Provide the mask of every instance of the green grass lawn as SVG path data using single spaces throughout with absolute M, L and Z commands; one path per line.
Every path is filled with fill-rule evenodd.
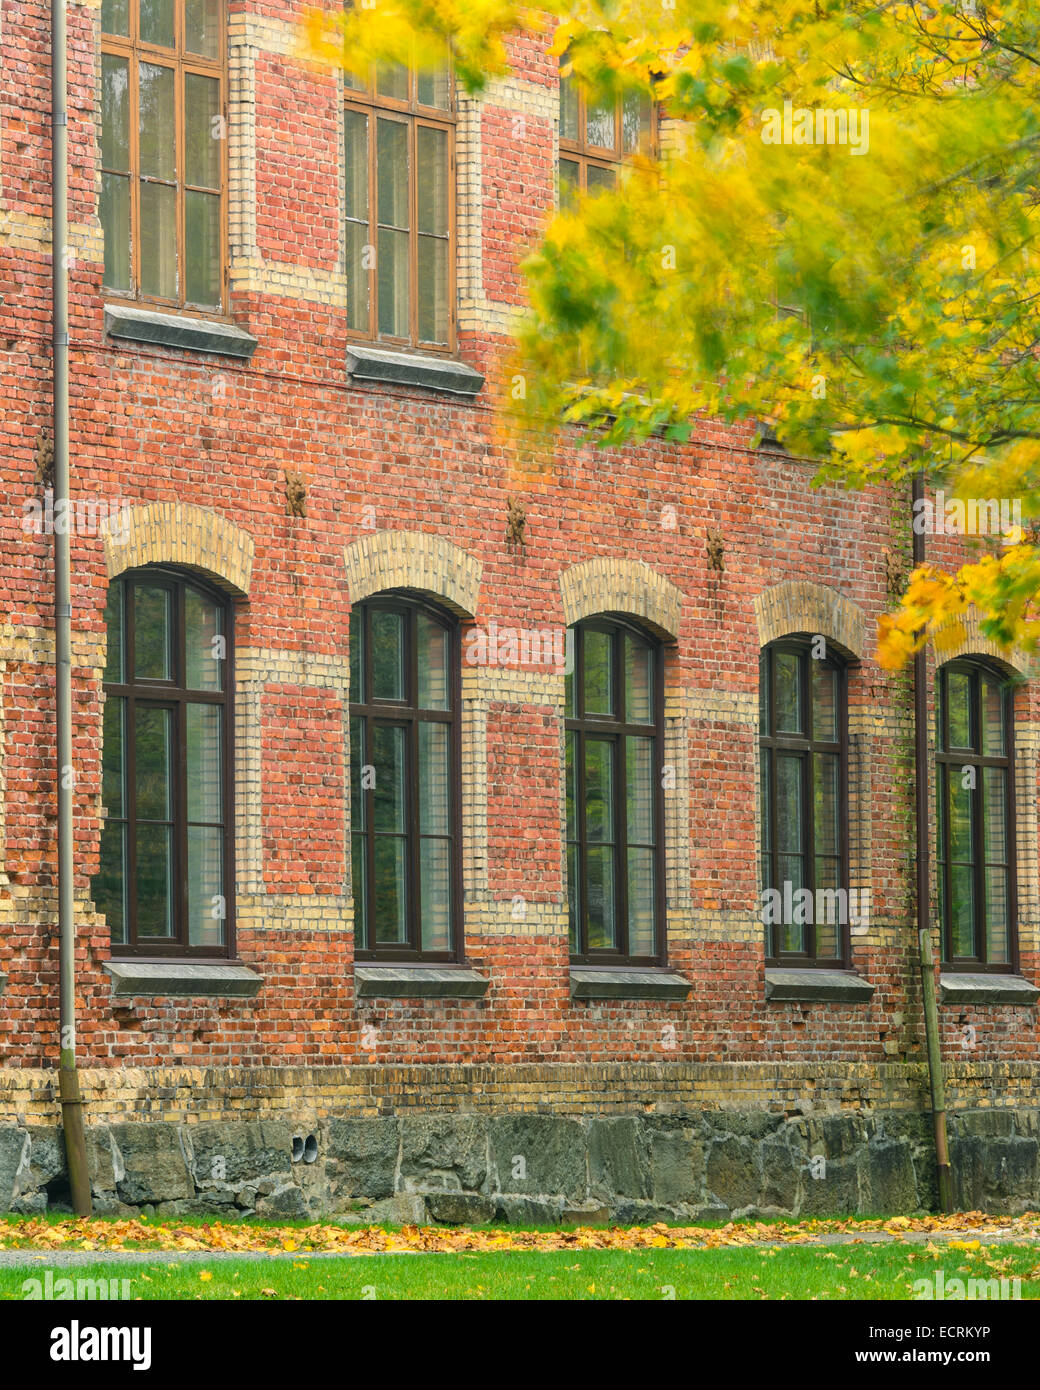
M 54 1280 L 127 1280 L 129 1299 L 158 1300 L 218 1299 L 537 1300 L 793 1299 L 848 1300 L 863 1299 L 906 1300 L 915 1297 L 914 1283 L 942 1270 L 948 1288 L 950 1279 L 1020 1278 L 1022 1299 L 1040 1299 L 1040 1247 L 1033 1242 L 972 1251 L 946 1249 L 929 1255 L 921 1247 L 848 1245 L 830 1249 L 795 1247 L 699 1250 L 509 1252 L 365 1256 L 318 1259 L 251 1259 L 113 1263 L 58 1267 L 43 1253 L 19 1267 L 0 1268 L 0 1300 L 24 1299 L 26 1279 L 42 1280 L 48 1268 Z

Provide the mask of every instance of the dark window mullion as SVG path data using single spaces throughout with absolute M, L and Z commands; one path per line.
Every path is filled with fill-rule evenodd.
M 805 727 L 809 745 L 803 757 L 803 784 L 805 827 L 805 885 L 809 891 L 812 906 L 805 936 L 806 955 L 812 960 L 817 959 L 816 938 L 816 912 L 817 908 L 816 887 L 815 800 L 816 753 L 813 738 L 814 733 L 813 688 L 811 663 L 814 659 L 809 652 L 803 652 L 799 660 Z
M 630 955 L 628 920 L 627 790 L 627 737 L 620 729 L 614 736 L 614 759 L 612 796 L 614 807 L 614 842 L 615 880 L 614 891 L 616 922 L 616 947 L 627 960 Z M 625 679 L 626 639 L 623 629 L 615 627 L 610 639 L 613 662 L 613 707 L 617 724 L 623 726 L 626 717 L 625 698 Z

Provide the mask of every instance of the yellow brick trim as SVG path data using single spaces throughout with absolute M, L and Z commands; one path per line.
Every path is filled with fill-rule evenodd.
M 805 581 L 786 581 L 762 592 L 753 601 L 760 645 L 765 646 L 780 638 L 796 634 L 819 634 L 843 648 L 846 654 L 861 660 L 866 653 L 867 621 L 865 612 L 850 600 L 827 586 Z
M 110 580 L 127 570 L 153 563 L 177 565 L 203 573 L 223 588 L 237 596 L 248 596 L 254 549 L 252 535 L 212 510 L 192 505 L 177 503 L 155 503 L 139 507 L 126 507 L 118 534 L 105 534 L 104 545 L 107 572 Z
M 351 604 L 386 590 L 400 588 L 416 590 L 437 600 L 458 616 L 473 618 L 477 610 L 482 568 L 482 561 L 440 536 L 421 532 L 389 530 L 376 532 L 347 546 L 344 553 Z
M 601 613 L 616 612 L 630 615 L 641 621 L 657 635 L 666 639 L 675 639 L 678 634 L 682 609 L 682 593 L 678 588 L 644 562 L 613 558 L 595 558 L 570 567 L 560 575 L 560 585 L 565 621 L 568 626 Z
M 1029 655 L 1018 649 L 1006 649 L 984 636 L 981 630 L 982 615 L 973 608 L 961 621 L 963 633 L 959 640 L 952 644 L 943 643 L 941 651 L 936 647 L 937 665 L 943 665 L 950 661 L 971 657 L 985 658 L 996 661 L 1006 672 L 1029 676 L 1033 673 Z

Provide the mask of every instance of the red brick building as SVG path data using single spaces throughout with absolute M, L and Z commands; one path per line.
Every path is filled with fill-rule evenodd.
M 896 1208 L 934 1201 L 914 911 L 913 688 L 875 665 L 873 629 L 908 571 L 910 499 L 900 492 L 811 490 L 812 466 L 726 428 L 700 425 L 689 444 L 598 450 L 561 439 L 549 468 L 526 473 L 497 429 L 490 385 L 523 293 L 517 263 L 563 187 L 607 188 L 648 125 L 641 112 L 586 110 L 536 44 L 516 44 L 514 75 L 470 101 L 444 77 L 388 73 L 364 91 L 299 61 L 294 6 L 249 0 L 107 0 L 70 9 L 72 543 L 78 1048 L 97 1201 L 113 1209 L 149 1202 L 284 1211 L 359 1208 L 440 1216 Z M 54 686 L 51 459 L 49 21 L 39 0 L 8 0 L 0 25 L 0 365 L 3 407 L 0 675 L 0 1205 L 34 1209 L 64 1194 L 54 1078 L 57 1037 Z M 1038 937 L 1036 692 L 1020 670 L 972 635 L 933 682 L 946 699 L 932 738 L 936 950 L 959 1196 L 966 1205 L 1035 1205 Z M 780 920 L 763 922 L 763 887 L 776 889 Z M 930 556 L 953 560 L 956 540 L 933 538 Z

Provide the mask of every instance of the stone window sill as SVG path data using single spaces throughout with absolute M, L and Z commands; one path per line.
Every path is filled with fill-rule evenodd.
M 1008 1004 L 1028 1007 L 1033 1005 L 1040 996 L 1040 990 L 1020 976 L 982 973 L 964 973 L 950 972 L 940 974 L 940 1001 L 945 1004 Z
M 689 982 L 675 971 L 664 968 L 645 967 L 614 968 L 571 966 L 570 971 L 571 997 L 576 1000 L 595 999 L 658 999 L 662 1000 L 685 999 L 689 996 L 691 987 Z
M 396 997 L 463 998 L 482 997 L 488 989 L 490 978 L 469 967 L 455 965 L 431 966 L 416 964 L 393 966 L 356 962 L 354 972 L 358 997 Z
M 258 339 L 236 325 L 220 321 L 188 317 L 173 313 L 110 302 L 104 306 L 104 329 L 110 337 L 177 349 L 183 349 L 246 359 L 251 358 L 258 344 Z
M 370 347 L 366 344 L 348 343 L 346 356 L 348 372 L 353 383 L 390 384 L 424 388 L 429 390 L 473 397 L 483 388 L 484 376 L 468 365 L 455 359 L 430 356 L 410 351 L 392 351 Z
M 847 1003 L 868 1001 L 874 993 L 874 986 L 852 971 L 820 969 L 767 968 L 765 972 L 765 996 L 767 1001 L 778 1002 L 790 1001 Z
M 227 962 L 184 962 L 178 961 L 148 962 L 132 960 L 111 960 L 103 966 L 113 981 L 113 996 L 147 996 L 186 997 L 199 996 L 253 998 L 263 985 L 263 977 L 245 965 Z

